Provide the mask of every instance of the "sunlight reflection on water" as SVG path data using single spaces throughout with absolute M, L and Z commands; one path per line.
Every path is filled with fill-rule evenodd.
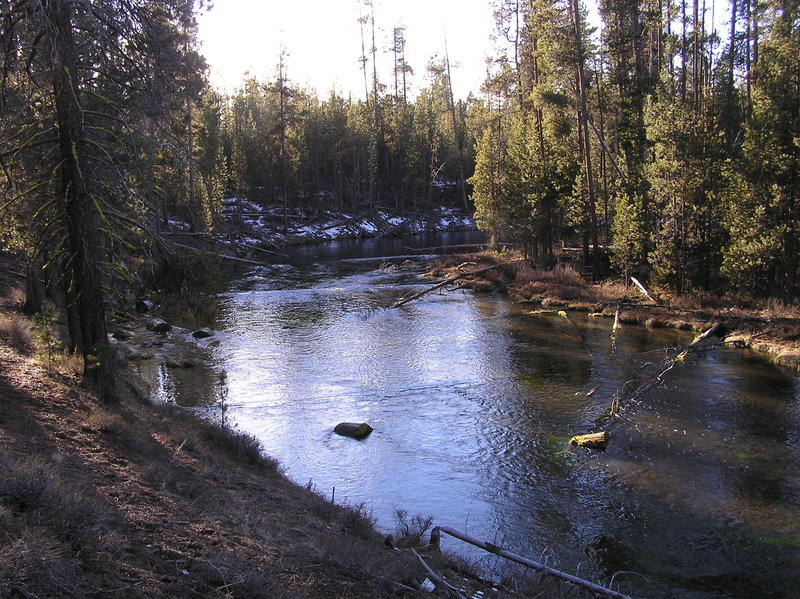
M 433 515 L 436 524 L 453 526 L 535 558 L 547 549 L 559 556 L 559 566 L 594 579 L 610 577 L 616 570 L 637 571 L 643 576 L 620 577 L 636 597 L 722 597 L 777 597 L 798 580 L 800 525 L 800 404 L 797 375 L 768 365 L 744 352 L 724 349 L 697 352 L 656 387 L 627 403 L 620 417 L 607 424 L 613 440 L 605 453 L 567 448 L 569 436 L 593 429 L 619 389 L 634 389 L 653 375 L 665 353 L 652 351 L 691 339 L 675 331 L 625 327 L 613 349 L 609 342 L 611 321 L 572 314 L 531 316 L 496 295 L 478 297 L 459 291 L 430 295 L 399 310 L 386 309 L 393 299 L 426 283 L 409 284 L 418 266 L 382 271 L 375 262 L 341 267 L 329 264 L 305 270 L 281 267 L 246 277 L 222 297 L 219 344 L 211 349 L 215 368 L 225 372 L 227 416 L 241 428 L 256 435 L 299 484 L 311 481 L 323 495 L 367 505 L 384 528 L 392 528 L 394 508 Z M 368 421 L 376 430 L 362 443 L 331 433 L 340 421 Z

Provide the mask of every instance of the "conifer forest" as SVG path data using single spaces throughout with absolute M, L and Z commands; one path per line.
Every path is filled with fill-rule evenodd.
M 286 75 L 288 57 L 276 55 L 271 79 L 249 78 L 227 96 L 211 87 L 197 37 L 196 11 L 211 9 L 200 0 L 1 0 L 0 5 L 0 222 L 4 247 L 23 256 L 32 280 L 43 279 L 64 296 L 72 342 L 85 358 L 87 378 L 112 394 L 105 366 L 106 323 L 118 296 L 171 259 L 176 251 L 164 237 L 171 221 L 189 223 L 193 231 L 214 233 L 221 227 L 223 198 L 236 197 L 281 208 L 284 214 L 386 212 L 408 216 L 446 205 L 472 215 L 495 242 L 516 247 L 538 267 L 552 266 L 563 244 L 581 247 L 582 265 L 588 278 L 631 273 L 682 294 L 703 291 L 796 299 L 800 285 L 800 0 L 729 0 L 727 21 L 717 19 L 722 0 L 599 0 L 594 25 L 583 0 L 493 0 L 496 36 L 482 88 L 464 98 L 453 97 L 450 55 L 433 56 L 425 73 L 414 72 L 407 62 L 405 29 L 382 23 L 392 33 L 389 45 L 375 43 L 375 11 L 363 3 L 362 56 L 343 68 L 363 70 L 362 93 L 317 93 L 294 84 Z M 376 51 L 390 55 L 391 72 L 376 69 Z

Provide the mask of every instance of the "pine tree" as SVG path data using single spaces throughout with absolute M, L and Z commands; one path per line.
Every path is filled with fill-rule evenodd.
M 759 47 L 758 63 L 753 68 L 754 80 L 751 86 L 752 112 L 746 126 L 741 159 L 730 176 L 730 186 L 727 196 L 727 214 L 726 223 L 730 233 L 730 242 L 725 251 L 723 269 L 737 288 L 758 294 L 774 294 L 788 299 L 797 297 L 800 285 L 800 142 L 800 8 L 798 0 L 771 3 L 767 8 L 771 18 L 766 28 L 767 32 Z

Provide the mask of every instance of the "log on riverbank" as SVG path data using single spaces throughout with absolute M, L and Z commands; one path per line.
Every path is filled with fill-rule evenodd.
M 400 307 L 420 297 L 456 281 L 470 276 L 484 273 L 505 266 L 526 261 L 524 260 L 514 260 L 493 265 L 462 273 L 448 278 L 424 290 L 394 303 L 391 307 L 396 308 Z

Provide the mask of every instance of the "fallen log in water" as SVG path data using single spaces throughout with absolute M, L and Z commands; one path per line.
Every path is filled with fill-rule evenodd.
M 435 549 L 439 549 L 441 533 L 445 533 L 453 537 L 508 560 L 539 571 L 587 590 L 597 595 L 617 599 L 632 599 L 624 594 L 555 569 L 502 548 L 489 542 L 485 542 L 455 529 L 445 526 L 434 527 L 431 533 L 430 545 Z
M 608 440 L 607 433 L 603 431 L 598 433 L 593 433 L 573 436 L 569 441 L 570 445 L 576 445 L 580 447 L 584 447 L 598 449 L 602 449 L 606 447 Z
M 673 358 L 668 357 L 663 360 L 660 371 L 638 387 L 634 389 L 630 395 L 628 395 L 626 401 L 641 395 L 656 385 L 662 382 L 665 375 L 674 368 L 676 364 L 683 363 L 687 356 L 693 351 L 699 348 L 705 344 L 711 336 L 717 333 L 721 330 L 722 326 L 720 322 L 716 322 L 708 329 L 698 336 L 678 354 Z M 597 421 L 598 426 L 611 417 L 618 414 L 623 404 L 623 400 L 624 386 L 613 395 L 611 406 Z M 612 332 L 612 346 L 614 342 L 614 335 Z M 626 385 L 631 382 L 633 381 L 627 381 Z
M 252 265 L 265 266 L 265 263 L 252 260 L 244 259 L 224 254 L 212 252 L 205 252 L 216 256 L 222 259 Z M 204 250 L 183 244 L 172 242 L 172 246 L 176 247 L 202 253 Z
M 480 268 L 476 270 L 465 272 L 459 274 L 448 278 L 426 289 L 396 302 L 390 307 L 395 308 L 400 307 L 424 295 L 460 279 L 490 271 L 507 265 L 526 261 L 524 260 L 516 260 L 505 262 L 486 267 Z
M 705 342 L 708 338 L 716 333 L 721 328 L 721 324 L 717 322 L 704 332 L 693 340 L 675 359 L 678 362 L 683 361 L 688 355 L 692 351 Z

